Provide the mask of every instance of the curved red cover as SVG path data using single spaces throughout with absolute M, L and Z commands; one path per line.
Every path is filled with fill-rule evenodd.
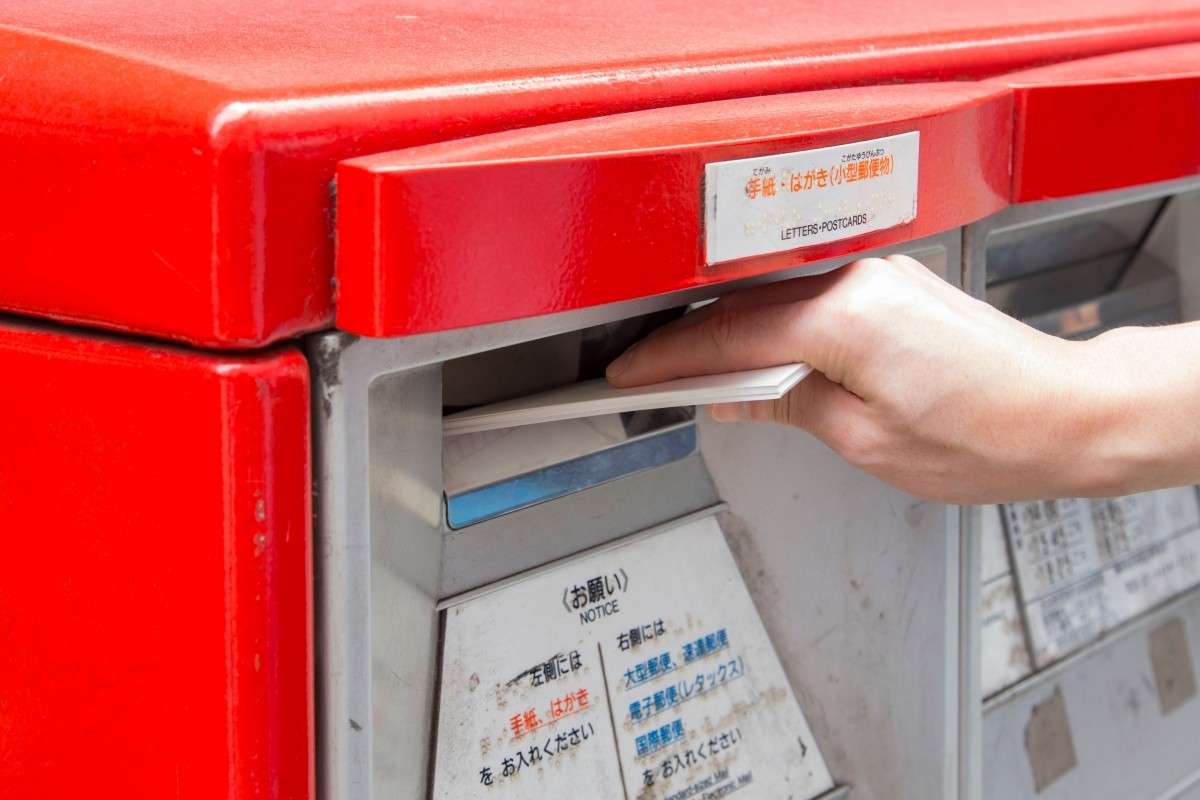
M 397 336 L 511 320 L 663 293 L 844 255 L 953 229 L 1001 209 L 1007 200 L 1011 107 L 1008 91 L 969 83 L 859 88 L 726 101 L 640 112 L 405 150 L 345 162 L 339 170 L 338 261 L 338 326 L 370 336 Z M 911 223 L 835 242 L 708 267 L 703 252 L 703 177 L 706 163 L 809 150 L 911 132 L 920 132 L 917 215 Z
M 1187 44 L 1104 56 L 1010 74 L 998 80 L 1013 88 L 1015 104 L 1012 201 L 1021 202 L 1052 199 L 1200 175 L 1200 44 Z

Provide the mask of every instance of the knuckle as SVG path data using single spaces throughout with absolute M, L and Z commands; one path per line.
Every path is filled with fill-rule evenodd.
M 883 442 L 872 428 L 864 424 L 856 422 L 841 426 L 834 432 L 830 446 L 849 463 L 860 468 L 866 468 L 879 463 L 883 455 Z
M 743 333 L 739 315 L 730 311 L 722 309 L 711 318 L 704 327 L 712 349 L 718 357 L 723 357 L 734 351 Z
M 878 320 L 881 314 L 886 314 L 899 300 L 902 294 L 901 287 L 896 285 L 896 275 L 894 267 L 881 259 L 869 259 L 871 263 L 858 270 L 851 281 L 838 287 L 839 291 L 829 293 L 825 298 L 830 305 L 830 312 L 840 324 L 856 331 Z
M 824 318 L 819 307 L 811 305 L 806 309 L 793 306 L 783 318 L 780 333 L 789 341 L 799 345 L 807 345 L 815 330 L 819 329 Z M 811 302 L 820 303 L 820 299 Z
M 742 292 L 735 292 L 719 297 L 713 304 L 713 308 L 719 311 L 717 313 L 728 313 L 736 310 L 742 308 L 745 304 L 744 296 Z
M 858 331 L 863 322 L 869 319 L 874 314 L 879 312 L 865 286 L 864 289 L 842 293 L 835 297 L 830 297 L 828 312 L 832 320 L 839 330 L 848 331 Z
M 868 257 L 856 261 L 846 267 L 850 271 L 853 279 L 872 280 L 881 274 L 893 270 L 894 266 L 884 258 L 874 257 Z

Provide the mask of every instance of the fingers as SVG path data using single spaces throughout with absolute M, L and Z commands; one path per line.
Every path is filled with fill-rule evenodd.
M 849 273 L 844 269 L 827 273 L 763 285 L 726 296 L 656 331 L 611 363 L 606 373 L 610 382 L 621 387 L 655 383 L 681 377 L 745 370 L 812 359 L 800 354 L 808 347 L 804 337 L 792 329 L 803 317 L 804 305 L 830 293 Z
M 795 335 L 791 329 L 803 313 L 803 303 L 717 310 L 692 324 L 661 329 L 629 350 L 610 365 L 606 375 L 615 386 L 629 386 L 655 383 L 681 377 L 723 373 L 791 363 L 802 360 L 798 355 L 804 348 L 803 337 Z
M 842 269 L 816 275 L 800 277 L 750 288 L 726 295 L 691 312 L 651 333 L 647 338 L 652 338 L 659 335 L 691 329 L 706 322 L 715 315 L 740 312 L 747 309 L 770 305 L 788 304 L 814 298 L 826 292 L 843 277 Z
M 686 337 L 698 327 L 711 323 L 715 317 L 736 316 L 754 309 L 770 306 L 788 305 L 813 299 L 825 294 L 844 278 L 847 271 L 843 268 L 818 275 L 801 277 L 775 283 L 762 285 L 724 296 L 658 329 L 612 362 L 606 373 L 610 381 L 616 386 L 630 386 L 667 380 L 688 375 L 708 374 L 735 369 L 750 369 L 756 366 L 771 366 L 789 362 L 778 360 L 722 369 L 714 366 L 691 371 L 680 369 L 660 369 L 664 365 L 655 363 L 651 370 L 645 363 L 646 359 L 673 358 L 680 337 Z M 628 372 L 634 348 L 641 349 L 646 342 L 653 343 L 639 359 L 639 369 Z M 725 321 L 721 320 L 716 323 L 718 327 L 724 327 Z

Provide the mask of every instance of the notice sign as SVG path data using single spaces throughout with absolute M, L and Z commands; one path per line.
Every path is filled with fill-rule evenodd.
M 763 255 L 840 240 L 909 223 L 917 216 L 919 132 L 912 132 L 873 140 L 814 150 L 708 164 L 705 171 L 706 259 L 709 265 L 741 258 Z
M 726 797 L 810 799 L 832 789 L 831 778 L 715 520 L 709 517 L 563 565 L 509 586 L 447 607 L 433 797 L 438 798 L 516 798 L 540 800 L 710 800 Z
M 1196 487 L 1184 487 L 1109 499 L 1071 499 L 1010 504 L 1003 507 L 1014 567 L 1021 594 L 1035 662 L 1041 668 L 1152 607 L 1200 583 L 1200 506 Z

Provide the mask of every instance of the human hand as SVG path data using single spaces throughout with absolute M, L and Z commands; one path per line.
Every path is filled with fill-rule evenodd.
M 956 289 L 909 257 L 863 259 L 826 274 L 764 285 L 729 295 L 655 332 L 614 361 L 607 374 L 614 385 L 626 386 L 803 361 L 817 370 L 781 400 L 712 406 L 712 417 L 722 421 L 748 420 L 784 422 L 813 433 L 847 461 L 912 494 L 945 502 L 966 503 L 1084 494 L 1089 477 L 1064 468 L 1064 452 L 1074 459 L 1088 443 L 1088 347 L 1038 332 Z

